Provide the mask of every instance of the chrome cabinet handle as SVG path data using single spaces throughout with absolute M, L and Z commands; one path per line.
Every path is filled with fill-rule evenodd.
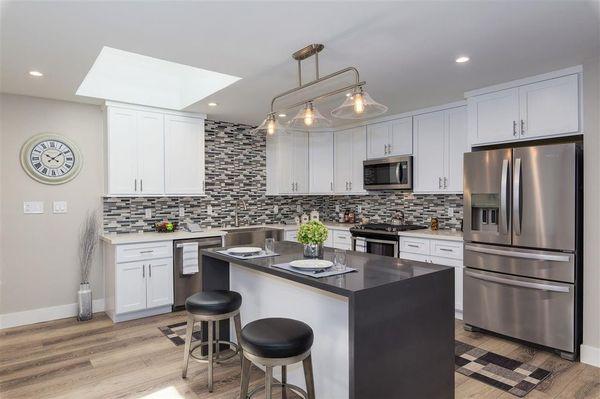
M 447 252 L 453 252 L 453 251 L 452 249 L 444 248 L 439 248 L 439 250 Z
M 524 135 L 525 133 L 525 123 L 523 119 L 522 118 L 520 122 L 521 130 L 521 135 Z
M 495 283 L 533 289 L 556 292 L 568 293 L 570 290 L 568 286 L 559 286 L 551 284 L 544 284 L 522 281 L 503 278 L 494 276 L 475 273 L 468 271 L 463 272 L 468 276 L 474 278 Z
M 333 182 L 330 182 L 330 190 L 333 191 Z
M 143 250 L 145 251 L 140 251 L 141 254 L 147 253 L 151 253 L 155 251 L 153 250 Z
M 392 148 L 392 144 L 388 144 L 388 154 L 391 154 Z
M 143 179 L 140 179 L 140 192 L 143 192 Z
M 202 183 L 202 190 L 204 193 L 205 189 L 205 180 L 203 180 Z
M 517 136 L 517 122 L 515 121 L 513 121 L 513 136 Z
M 349 190 L 352 190 L 352 183 L 350 180 L 349 185 Z
M 442 177 L 439 177 L 438 180 L 438 188 L 441 189 L 442 187 Z
M 151 264 L 148 265 L 149 269 L 149 276 L 151 279 L 152 275 L 152 269 Z
M 522 165 L 521 158 L 515 159 L 515 164 L 513 190 L 513 202 L 514 214 L 513 225 L 514 231 L 516 235 L 521 235 L 521 205 L 522 189 L 521 185 L 522 173 Z
M 446 189 L 447 187 L 447 177 L 444 177 L 443 180 L 443 188 Z
M 137 179 L 134 179 L 134 191 L 138 192 L 137 191 Z
M 294 189 L 294 184 L 292 181 L 291 186 L 291 190 L 293 193 Z
M 384 147 L 384 155 L 388 154 L 387 153 L 387 144 L 385 144 Z
M 142 268 L 142 277 L 145 278 L 145 266 L 143 263 Z
M 408 247 L 417 248 L 419 248 L 419 246 L 414 244 L 407 244 Z
M 348 190 L 348 181 L 345 182 L 345 188 L 347 192 Z

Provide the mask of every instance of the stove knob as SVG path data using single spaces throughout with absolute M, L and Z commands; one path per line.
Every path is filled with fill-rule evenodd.
M 393 230 L 393 228 L 392 227 L 388 227 L 385 229 L 389 232 L 392 232 Z

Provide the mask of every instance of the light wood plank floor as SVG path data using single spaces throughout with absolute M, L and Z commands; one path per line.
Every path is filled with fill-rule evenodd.
M 237 398 L 239 383 L 239 367 L 236 361 L 216 367 L 214 392 L 209 394 L 206 387 L 205 365 L 191 362 L 187 380 L 180 378 L 183 347 L 175 346 L 156 328 L 185 320 L 181 312 L 115 324 L 104 314 L 96 314 L 91 322 L 79 323 L 73 318 L 8 329 L 0 330 L 0 397 L 4 399 L 15 398 L 143 398 L 147 399 L 212 398 L 216 399 Z M 600 398 L 600 369 L 578 363 L 568 362 L 549 352 L 533 350 L 513 342 L 486 335 L 464 331 L 461 322 L 456 321 L 456 338 L 464 342 L 551 370 L 554 376 L 526 397 L 530 399 L 567 398 Z M 459 374 L 455 374 L 456 398 L 515 398 L 509 394 Z M 254 367 L 251 385 L 262 382 L 261 372 Z

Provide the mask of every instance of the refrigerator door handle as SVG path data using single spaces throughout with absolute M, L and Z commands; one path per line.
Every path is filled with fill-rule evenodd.
M 501 190 L 500 195 L 500 233 L 505 235 L 508 234 L 509 214 L 507 209 L 508 203 L 508 198 L 509 160 L 505 159 L 502 162 Z
M 465 270 L 465 274 L 470 277 L 486 281 L 488 281 L 506 285 L 510 285 L 519 287 L 528 288 L 546 291 L 559 292 L 566 293 L 570 292 L 570 288 L 566 286 L 560 286 L 551 284 L 537 283 L 515 280 L 498 277 L 489 275 L 485 275 L 471 272 Z
M 515 161 L 514 179 L 513 190 L 513 205 L 515 213 L 514 216 L 513 225 L 514 231 L 516 235 L 521 235 L 521 199 L 522 195 L 521 180 L 521 175 L 522 163 L 521 158 L 516 158 Z
M 481 247 L 470 245 L 465 245 L 464 249 L 469 251 L 482 253 L 487 254 L 527 259 L 547 261 L 560 262 L 571 262 L 571 255 L 538 254 L 538 253 L 521 252 L 509 250 L 494 249 L 490 248 Z

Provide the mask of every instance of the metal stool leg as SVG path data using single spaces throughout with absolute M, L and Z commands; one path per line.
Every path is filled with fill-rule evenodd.
M 209 392 L 213 392 L 213 347 L 214 343 L 213 338 L 213 330 L 214 324 L 211 320 L 208 323 L 208 388 Z
M 241 342 L 241 322 L 240 315 L 238 314 L 233 317 L 237 342 L 239 348 L 239 352 L 241 364 L 242 369 L 243 367 L 243 360 L 244 358 L 242 353 Z
M 182 378 L 186 378 L 189 360 L 191 344 L 194 325 L 195 323 L 194 318 L 188 314 L 187 323 L 185 341 L 184 351 L 184 355 L 182 371 Z
M 286 388 L 287 380 L 287 367 L 288 366 L 285 365 L 281 366 L 281 382 L 283 386 L 282 387 L 282 399 L 287 399 L 287 386 Z
M 303 361 L 303 365 L 307 389 L 308 399 L 315 399 L 315 392 L 313 374 L 311 355 L 309 354 Z
M 241 384 L 240 399 L 246 399 L 248 395 L 249 381 L 250 377 L 251 361 L 246 358 L 242 354 Z
M 217 359 L 219 357 L 220 349 L 220 342 L 219 344 L 220 337 L 219 320 L 215 321 L 215 328 L 216 346 L 216 355 Z
M 272 399 L 272 389 L 273 371 L 273 367 L 271 366 L 266 366 L 265 375 L 265 399 Z

